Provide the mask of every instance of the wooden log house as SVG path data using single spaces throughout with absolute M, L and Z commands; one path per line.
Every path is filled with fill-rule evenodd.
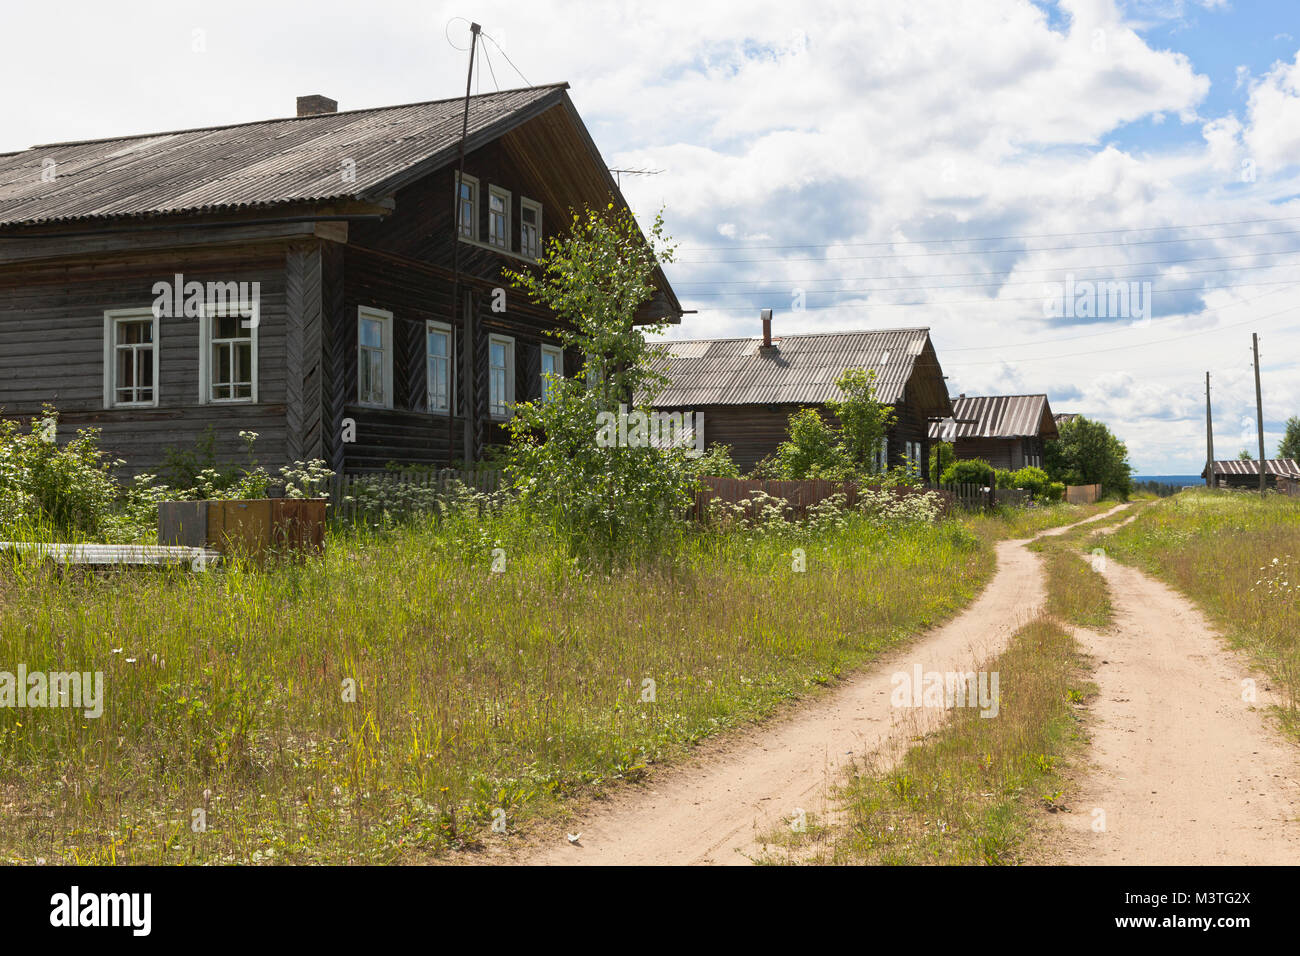
M 564 231 L 575 209 L 626 203 L 562 84 L 471 96 L 462 181 L 458 178 L 464 98 L 342 112 L 325 96 L 300 97 L 297 117 L 211 128 L 41 146 L 0 157 L 0 416 L 35 417 L 47 401 L 59 408 L 61 441 L 78 426 L 100 427 L 103 447 L 135 472 L 158 468 L 168 448 L 191 449 L 209 425 L 215 427 L 222 460 L 239 459 L 241 429 L 258 432 L 257 458 L 267 466 L 320 457 L 341 474 L 374 471 L 390 463 L 439 465 L 478 458 L 486 445 L 503 440 L 510 403 L 540 396 L 543 370 L 575 374 L 583 361 L 544 333 L 559 326 L 559 318 L 508 286 L 501 269 L 530 265 L 545 238 Z M 205 289 L 205 298 L 185 314 L 158 314 L 158 285 Z M 680 320 L 681 306 L 660 271 L 655 294 L 636 318 Z M 256 322 L 221 297 L 221 290 L 258 292 Z
M 789 416 L 803 407 L 815 407 L 827 421 L 838 424 L 826 404 L 843 396 L 835 383 L 846 369 L 859 368 L 875 372 L 876 398 L 892 407 L 896 417 L 876 461 L 879 467 L 897 467 L 909 463 L 924 476 L 929 456 L 928 420 L 952 414 L 944 377 L 927 328 L 912 328 L 773 336 L 770 315 L 764 313 L 762 337 L 673 341 L 655 367 L 671 382 L 649 404 L 659 412 L 699 412 L 703 417 L 705 445 L 730 445 L 733 459 L 743 471 L 751 468 L 788 438 Z

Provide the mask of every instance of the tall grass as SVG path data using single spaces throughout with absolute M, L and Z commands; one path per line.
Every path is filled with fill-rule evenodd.
M 778 704 L 824 684 L 968 602 L 992 570 L 992 552 L 962 524 L 880 526 L 858 518 L 820 531 L 696 533 L 665 546 L 663 558 L 605 572 L 580 568 L 557 537 L 509 509 L 500 516 L 455 515 L 382 533 L 356 528 L 334 535 L 324 557 L 266 565 L 237 561 L 216 571 L 136 570 L 100 574 L 0 561 L 0 671 L 104 671 L 107 703 L 98 720 L 69 709 L 0 709 L 0 859 L 98 863 L 415 861 L 454 847 L 473 846 L 495 820 L 513 830 L 566 796 L 643 774 L 708 735 L 769 714 Z M 795 547 L 805 550 L 806 571 L 793 570 Z
M 1276 679 L 1286 700 L 1281 717 L 1292 731 L 1300 734 L 1300 603 L 1300 500 L 1276 495 L 1265 496 L 1237 492 L 1185 491 L 1147 506 L 1138 519 L 1109 537 L 1104 546 L 1116 558 L 1136 564 L 1186 593 L 1230 639 Z

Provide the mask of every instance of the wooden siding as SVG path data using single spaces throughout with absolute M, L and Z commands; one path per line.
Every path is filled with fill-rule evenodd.
M 1043 449 L 1043 440 L 1038 438 L 959 438 L 953 443 L 955 458 L 959 460 L 972 459 L 983 459 L 995 468 L 1006 470 L 1019 470 L 1029 464 L 1031 456 L 1037 456 L 1037 464 L 1041 468 Z
M 193 250 L 163 254 L 107 256 L 91 260 L 0 268 L 0 415 L 25 418 L 38 414 L 43 403 L 55 404 L 61 414 L 60 441 L 82 426 L 102 429 L 101 446 L 113 457 L 124 459 L 127 474 L 158 469 L 169 446 L 189 451 L 208 425 L 215 429 L 219 457 L 230 462 L 244 460 L 240 429 L 258 432 L 257 457 L 268 464 L 287 461 L 284 255 L 282 249 L 256 247 L 240 250 Z M 104 311 L 152 306 L 154 282 L 169 281 L 180 272 L 188 282 L 260 282 L 261 321 L 258 331 L 258 404 L 249 406 L 206 405 L 199 402 L 199 322 L 191 317 L 160 319 L 159 407 L 108 409 L 103 408 Z
M 731 446 L 731 456 L 743 473 L 749 471 L 762 459 L 774 453 L 778 445 L 788 439 L 789 417 L 804 406 L 791 404 L 767 405 L 716 405 L 693 409 L 656 409 L 656 411 L 697 411 L 703 413 L 706 449 L 722 444 Z M 898 421 L 888 434 L 888 463 L 890 467 L 903 466 L 907 441 L 917 441 L 922 443 L 922 468 L 928 459 L 927 421 L 915 410 L 916 406 L 905 401 L 894 407 Z M 819 411 L 828 422 L 838 427 L 838 419 L 824 407 L 818 407 Z

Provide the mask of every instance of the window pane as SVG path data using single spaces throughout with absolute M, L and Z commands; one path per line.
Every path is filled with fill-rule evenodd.
M 428 333 L 428 354 L 431 355 L 445 357 L 448 353 L 448 333 L 439 331 L 432 331 Z
M 120 349 L 117 353 L 117 373 L 116 384 L 119 390 L 124 389 L 129 389 L 135 385 L 134 367 L 135 363 L 133 349 Z M 129 397 L 123 400 L 130 401 Z
M 383 344 L 382 339 L 382 321 L 366 318 L 361 320 L 361 329 L 360 342 L 363 347 L 381 348 Z
M 213 380 L 214 384 L 219 385 L 232 381 L 230 362 L 231 354 L 231 348 L 227 346 L 213 345 L 213 367 L 214 371 Z
M 491 358 L 490 363 L 492 367 L 497 368 L 504 369 L 506 360 L 505 356 L 506 351 L 504 343 L 492 343 L 490 347 Z

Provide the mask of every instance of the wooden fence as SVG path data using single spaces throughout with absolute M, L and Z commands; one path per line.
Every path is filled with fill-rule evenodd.
M 738 504 L 752 499 L 760 493 L 785 501 L 787 514 L 797 518 L 805 518 L 809 509 L 836 494 L 844 494 L 847 507 L 855 507 L 859 500 L 859 486 L 853 482 L 835 482 L 819 479 L 789 480 L 742 479 L 707 477 L 702 479 L 705 488 L 696 493 L 694 516 L 696 520 L 707 520 L 712 506 L 716 503 Z M 955 504 L 955 497 L 947 490 L 892 485 L 887 490 L 898 498 L 933 491 L 943 500 L 945 513 Z M 882 486 L 869 484 L 865 489 L 880 491 Z M 760 506 L 752 505 L 749 511 L 757 512 Z
M 1101 490 L 1101 484 L 1093 484 L 1089 485 L 1066 486 L 1065 501 L 1070 504 L 1089 504 L 1094 503 L 1100 498 Z

